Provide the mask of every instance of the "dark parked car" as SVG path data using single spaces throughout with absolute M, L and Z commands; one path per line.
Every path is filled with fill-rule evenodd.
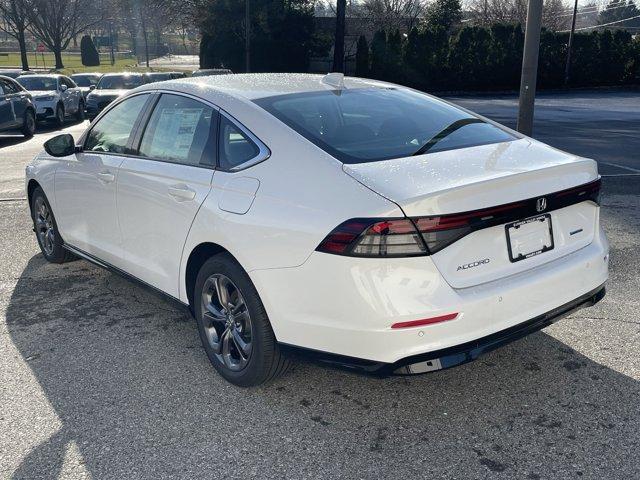
M 150 83 L 169 80 L 176 78 L 171 76 L 171 72 L 148 72 L 144 74 L 146 82 L 146 83 Z
M 71 79 L 75 82 L 80 89 L 85 99 L 93 88 L 90 88 L 96 86 L 103 75 L 102 73 L 80 73 L 71 75 Z
M 231 71 L 232 70 L 219 68 L 220 69 L 203 69 L 195 70 L 192 74 L 193 77 L 209 76 L 214 75 L 223 75 L 230 74 L 234 73 Z
M 36 127 L 35 108 L 30 95 L 24 88 L 10 77 L 0 76 L 0 132 L 20 131 L 27 138 L 34 136 Z
M 130 90 L 148 82 L 143 73 L 107 73 L 99 81 L 95 89 L 90 92 L 86 100 L 86 111 L 87 115 L 91 120 L 97 116 L 107 105 Z
M 186 78 L 187 76 L 188 75 L 184 72 L 170 72 L 171 78 L 173 79 Z

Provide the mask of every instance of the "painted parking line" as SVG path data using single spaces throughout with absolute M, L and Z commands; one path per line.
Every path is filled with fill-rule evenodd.
M 629 171 L 639 174 L 640 174 L 640 169 L 638 169 L 631 167 L 621 165 L 613 163 L 608 162 L 600 161 L 601 164 L 610 166 Z

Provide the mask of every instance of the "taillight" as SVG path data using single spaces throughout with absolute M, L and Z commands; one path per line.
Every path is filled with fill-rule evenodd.
M 410 219 L 353 219 L 343 223 L 334 229 L 323 241 L 316 250 L 321 252 L 360 257 L 401 257 L 421 255 L 427 255 L 426 249 L 414 224 Z
M 402 257 L 434 254 L 474 231 L 523 219 L 589 200 L 598 203 L 601 185 L 600 179 L 592 182 L 568 189 L 537 197 L 498 206 L 465 212 L 408 219 L 374 219 L 362 218 L 349 220 L 336 227 L 323 241 L 316 250 L 321 252 L 360 257 Z M 546 208 L 538 210 L 538 200 L 544 196 Z
M 505 223 L 512 218 L 523 218 L 527 216 L 525 202 L 518 202 L 510 204 L 458 214 L 414 218 L 415 223 L 427 247 L 428 251 L 432 254 L 437 252 L 472 232 L 484 228 Z

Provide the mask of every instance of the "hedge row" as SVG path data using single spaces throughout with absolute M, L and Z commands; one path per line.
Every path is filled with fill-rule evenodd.
M 376 32 L 369 46 L 363 36 L 359 39 L 356 57 L 357 75 L 400 83 L 424 90 L 488 90 L 517 89 L 519 85 L 524 34 L 520 26 L 496 24 L 488 28 L 475 26 L 462 28 L 452 35 L 443 29 L 414 29 L 406 36 L 401 36 L 398 31 L 388 34 L 383 31 Z M 634 40 L 629 32 L 604 30 L 599 32 L 582 33 L 578 32 L 574 35 L 570 86 L 592 86 L 640 84 L 640 36 Z M 538 84 L 541 89 L 563 86 L 567 51 L 568 33 L 542 31 L 539 58 Z

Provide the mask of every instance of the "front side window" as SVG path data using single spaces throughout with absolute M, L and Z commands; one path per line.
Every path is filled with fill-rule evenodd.
M 324 91 L 288 94 L 254 100 L 256 103 L 300 134 L 344 163 L 360 163 L 376 161 L 514 140 L 514 136 L 506 131 L 460 109 L 426 95 L 408 90 L 391 88 L 359 88 L 336 91 Z
M 66 77 L 61 77 L 60 79 L 62 84 L 66 85 L 69 88 L 75 88 L 76 86 L 76 85 L 70 78 Z
M 114 107 L 102 116 L 92 128 L 87 136 L 84 147 L 85 151 L 105 152 L 116 153 L 132 153 L 127 150 L 127 145 L 135 123 L 145 104 L 149 95 L 138 95 L 125 100 Z
M 163 94 L 158 101 L 150 118 L 142 139 L 138 155 L 155 159 L 196 166 L 202 164 L 215 166 L 215 117 L 217 113 L 213 108 L 193 99 L 176 95 Z
M 236 125 L 223 115 L 220 117 L 219 140 L 219 159 L 220 167 L 225 170 L 230 170 L 255 158 L 259 155 L 260 151 L 259 147 Z

